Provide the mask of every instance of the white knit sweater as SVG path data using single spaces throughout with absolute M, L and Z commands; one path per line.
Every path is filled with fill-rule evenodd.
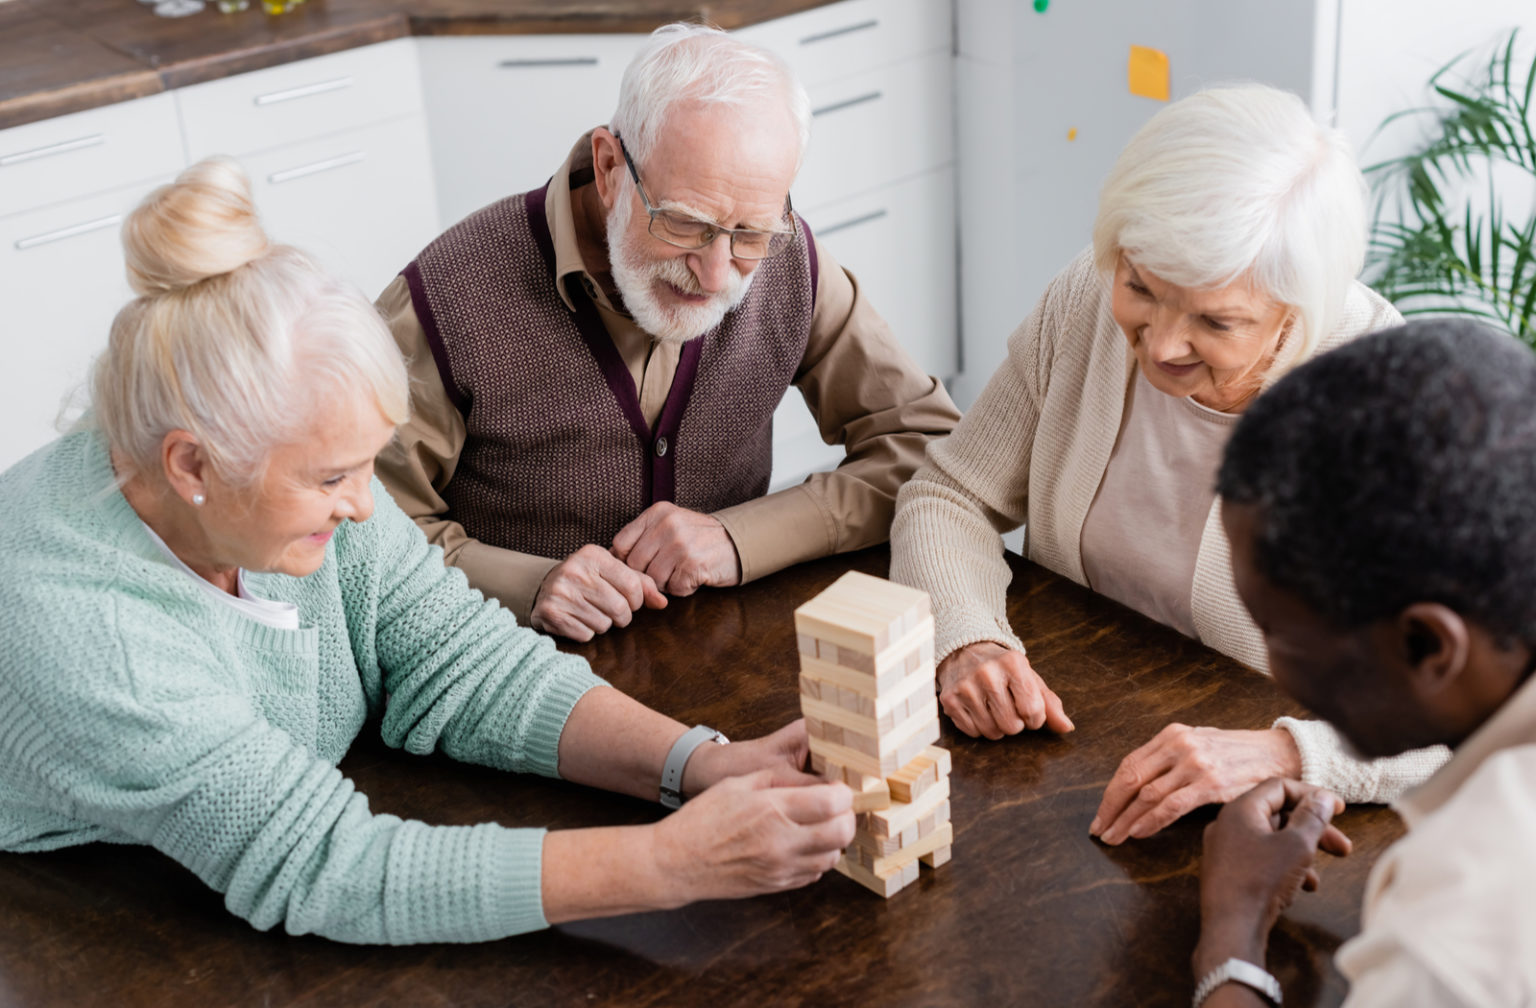
M 1119 430 L 1136 359 L 1110 312 L 1110 287 L 1094 265 L 1090 248 L 1054 279 L 1033 311 L 1009 338 L 1009 356 L 952 434 L 929 445 L 926 464 L 900 492 L 891 538 L 893 580 L 925 589 L 932 596 L 938 658 L 976 641 L 991 641 L 1023 651 L 1025 646 L 1006 621 L 1005 594 L 1010 579 L 1000 533 L 1025 524 L 1028 559 L 1086 585 L 1080 547 L 1083 524 L 1104 476 Z M 1348 801 L 1388 801 L 1429 776 L 1449 756 L 1443 746 L 1370 762 L 1354 757 L 1331 726 L 1284 717 L 1275 724 L 1290 731 L 1301 753 L 1304 781 L 1328 787 Z M 1234 592 L 1228 545 L 1213 503 L 1200 542 L 1190 601 L 1199 640 L 1257 670 L 1268 671 L 1262 637 Z M 1392 306 L 1358 282 L 1351 288 L 1339 325 L 1321 341 L 1320 352 L 1402 320 Z

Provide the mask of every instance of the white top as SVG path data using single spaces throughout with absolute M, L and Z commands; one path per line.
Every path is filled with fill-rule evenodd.
M 1128 396 L 1124 421 L 1097 493 L 1082 527 L 1080 552 L 1090 588 L 1191 637 L 1198 637 L 1191 605 L 1191 592 L 1202 535 L 1215 497 L 1215 479 L 1224 446 L 1239 417 L 1202 406 L 1191 397 L 1176 397 L 1157 390 L 1138 367 Z
M 1534 676 L 1424 784 L 1396 803 L 1410 831 L 1384 853 L 1372 870 L 1365 897 L 1362 933 L 1341 947 L 1336 961 L 1352 987 L 1344 1008 L 1497 1008 L 1536 1005 L 1536 779 L 1536 680 Z
M 242 615 L 279 630 L 298 630 L 300 626 L 298 607 L 292 603 L 263 599 L 249 592 L 246 585 L 244 568 L 237 570 L 237 596 L 217 587 L 196 573 L 175 554 L 149 525 L 141 523 L 153 542 L 171 562 L 190 577 L 202 590 L 233 608 Z

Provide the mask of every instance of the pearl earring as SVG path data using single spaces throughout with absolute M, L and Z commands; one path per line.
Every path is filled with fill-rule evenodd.
M 206 499 L 204 495 L 200 493 L 195 493 L 192 497 L 192 503 L 196 506 L 200 507 L 204 504 Z

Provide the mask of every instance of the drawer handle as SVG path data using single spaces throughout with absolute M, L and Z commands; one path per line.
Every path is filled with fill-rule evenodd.
M 105 136 L 99 133 L 42 147 L 3 156 L 0 156 L 0 167 L 8 166 L 57 154 L 99 145 L 105 142 Z
M 813 117 L 821 116 L 873 101 L 877 101 L 883 97 L 883 92 L 877 90 L 841 101 L 813 109 L 812 113 Z
M 264 106 L 344 89 L 352 86 L 355 80 L 348 76 L 335 79 L 256 96 L 253 102 L 258 106 Z
M 888 216 L 888 211 L 884 208 L 825 227 L 817 229 L 816 234 L 823 238 L 835 233 L 853 228 Z
M 279 184 L 358 163 L 366 159 L 366 154 L 362 151 L 355 151 L 347 154 L 298 167 L 273 173 L 268 177 L 271 184 Z
M 871 19 L 804 37 L 800 40 L 799 44 L 808 45 L 838 37 L 851 33 L 878 27 L 879 23 L 878 19 Z
M 18 240 L 14 243 L 17 250 L 25 250 L 85 234 L 117 226 L 123 219 L 119 213 L 110 216 L 60 229 L 55 231 Z
M 597 66 L 599 62 L 598 58 L 589 56 L 582 57 L 546 58 L 513 58 L 499 61 L 498 67 L 511 69 L 526 68 L 573 67 L 582 66 Z

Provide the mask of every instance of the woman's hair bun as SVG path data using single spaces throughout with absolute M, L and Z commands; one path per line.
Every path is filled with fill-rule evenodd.
M 231 272 L 265 254 L 270 244 L 257 216 L 248 179 L 234 159 L 213 156 L 188 168 L 173 182 L 154 191 L 130 214 L 122 233 L 128 277 L 131 286 L 138 295 L 154 295 L 182 289 L 206 279 Z

